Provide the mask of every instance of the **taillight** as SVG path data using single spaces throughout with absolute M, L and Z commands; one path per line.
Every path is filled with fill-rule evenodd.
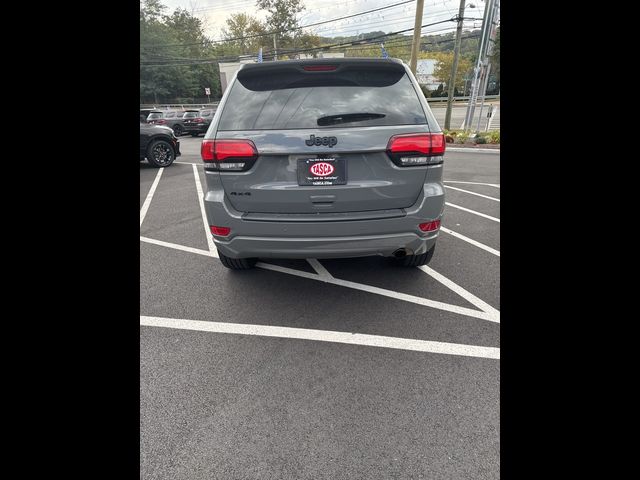
M 253 165 L 258 156 L 258 153 L 254 143 L 249 140 L 216 140 L 204 139 L 201 145 L 201 156 L 204 163 L 205 170 L 228 171 L 242 171 L 249 170 Z
M 166 124 L 167 122 L 167 121 L 163 119 L 162 119 L 155 120 L 155 123 L 158 124 Z
M 402 167 L 441 164 L 443 161 L 443 156 L 445 152 L 445 138 L 443 133 L 422 133 L 420 134 L 405 134 L 392 136 L 389 141 L 387 149 L 387 153 L 395 164 Z
M 203 123 L 204 121 L 204 119 L 199 117 L 196 118 L 195 117 L 193 121 L 197 123 Z

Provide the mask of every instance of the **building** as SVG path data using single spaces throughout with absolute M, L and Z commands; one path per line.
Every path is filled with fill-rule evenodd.
M 418 59 L 417 62 L 416 73 L 416 77 L 419 84 L 424 85 L 427 89 L 432 90 L 436 90 L 440 83 L 443 83 L 433 75 L 434 72 L 437 65 L 438 61 L 434 59 Z

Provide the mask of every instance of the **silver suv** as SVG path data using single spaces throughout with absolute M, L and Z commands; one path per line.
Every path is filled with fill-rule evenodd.
M 258 257 L 283 258 L 330 258 L 378 255 L 394 257 L 405 266 L 427 265 L 433 255 L 444 208 L 444 193 L 442 179 L 445 139 L 412 73 L 402 61 L 395 59 L 360 59 L 347 58 L 285 61 L 242 65 L 225 93 L 201 146 L 207 185 L 204 201 L 211 232 L 223 266 L 234 269 L 253 268 Z

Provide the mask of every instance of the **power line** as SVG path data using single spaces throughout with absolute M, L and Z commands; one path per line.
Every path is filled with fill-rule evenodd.
M 149 67 L 189 66 L 205 65 L 217 63 L 221 61 L 227 61 L 236 60 L 240 57 L 238 55 L 218 57 L 204 59 L 189 63 L 177 63 L 169 64 L 165 63 L 147 64 L 141 64 L 140 68 Z M 381 37 L 379 36 L 362 41 L 357 45 L 345 46 L 344 49 L 350 51 L 368 48 L 379 47 L 377 40 Z M 324 45 L 326 46 L 286 51 L 279 51 L 278 55 L 289 55 L 306 52 L 313 50 L 320 50 L 337 47 L 334 45 Z M 390 47 L 410 46 L 411 39 L 396 38 L 388 41 Z M 422 45 L 428 45 L 441 44 L 456 40 L 452 38 L 436 41 L 422 42 Z M 480 37 L 478 33 L 461 37 L 463 40 Z M 275 52 L 267 52 L 263 54 L 263 58 L 273 58 Z M 402 41 L 403 43 L 394 44 L 395 41 Z M 386 35 L 393 35 L 398 32 Z
M 319 25 L 333 22 L 366 14 L 391 8 L 401 5 L 413 2 L 415 0 L 404 0 L 404 1 L 394 4 L 354 14 L 311 24 L 295 27 L 289 30 L 274 31 L 270 32 L 242 37 L 238 37 L 221 40 L 205 40 L 200 42 L 192 43 L 169 44 L 161 45 L 141 45 L 141 47 L 162 48 L 177 46 L 201 45 L 207 43 L 217 43 L 269 36 L 280 33 L 285 33 L 300 29 L 307 28 Z
M 312 51 L 317 50 L 333 48 L 352 45 L 355 43 L 356 45 L 369 43 L 372 40 L 376 40 L 381 38 L 385 38 L 390 36 L 408 32 L 413 30 L 413 27 L 407 29 L 376 36 L 361 40 L 354 40 L 336 44 L 331 45 L 327 45 L 319 47 L 314 47 L 303 49 L 296 50 L 296 52 Z M 448 22 L 457 21 L 455 18 L 444 20 L 437 22 L 429 24 L 422 25 L 421 29 L 422 28 L 434 25 Z

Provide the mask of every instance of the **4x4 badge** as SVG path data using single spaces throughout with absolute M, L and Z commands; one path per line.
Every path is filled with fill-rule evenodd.
M 305 140 L 305 144 L 308 146 L 327 146 L 332 147 L 337 144 L 337 138 L 333 136 L 327 137 L 315 137 L 315 135 L 311 134 L 309 139 Z

